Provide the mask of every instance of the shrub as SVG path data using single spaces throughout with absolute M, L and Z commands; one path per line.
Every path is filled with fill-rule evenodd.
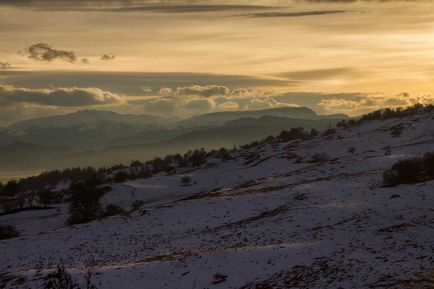
M 390 156 L 392 153 L 390 146 L 386 146 L 388 147 L 385 147 L 385 154 L 386 156 Z
M 104 216 L 111 216 L 121 214 L 125 212 L 120 206 L 112 204 L 110 204 L 106 206 L 104 210 Z
M 19 192 L 19 185 L 17 181 L 10 181 L 4 186 L 3 190 L 3 194 L 4 194 L 9 197 L 13 197 L 17 195 Z
M 0 225 L 0 240 L 9 239 L 14 238 L 19 236 L 19 233 L 14 226 L 10 225 Z
M 426 153 L 423 158 L 424 158 L 424 165 L 427 176 L 430 179 L 434 179 L 434 153 Z
M 71 199 L 71 203 L 69 208 L 70 216 L 67 221 L 68 225 L 83 223 L 96 219 L 102 216 L 104 212 L 101 205 L 99 201 L 100 197 L 107 191 L 107 188 L 103 188 L 97 187 L 95 183 L 91 181 L 84 183 L 80 183 L 75 185 L 70 189 L 72 193 Z
M 11 213 L 17 211 L 18 211 L 19 208 L 16 201 L 12 199 L 8 199 L 10 200 L 5 201 L 1 204 L 2 212 L 6 214 Z
M 400 124 L 393 126 L 391 129 L 391 134 L 393 137 L 397 137 L 401 135 L 404 129 L 404 126 L 401 124 Z
M 47 275 L 44 279 L 44 289 L 98 289 L 91 281 L 92 275 L 89 271 L 86 275 L 85 278 L 86 283 L 85 286 L 81 286 L 73 280 L 71 275 L 68 273 L 63 265 L 57 267 L 56 271 Z
M 140 200 L 137 200 L 133 202 L 131 206 L 131 209 L 134 210 L 138 210 L 144 205 L 144 201 Z
M 169 165 L 165 167 L 165 172 L 168 174 L 172 174 L 176 173 L 176 168 L 173 166 Z
M 326 130 L 323 134 L 325 136 L 330 136 L 336 134 L 336 129 L 332 128 L 330 128 Z
M 228 276 L 218 273 L 213 276 L 214 278 L 213 282 L 211 283 L 215 284 L 218 284 L 226 281 L 227 277 Z
M 226 161 L 233 159 L 229 151 L 225 148 L 220 148 L 220 150 L 218 152 L 218 156 L 221 160 Z
M 400 118 L 413 115 L 424 112 L 429 113 L 434 111 L 434 107 L 432 104 L 424 105 L 420 104 L 416 104 L 406 108 L 393 108 L 395 109 L 388 108 L 379 110 L 363 115 L 359 119 L 355 120 L 351 120 L 346 123 L 340 123 L 339 126 L 342 127 L 342 125 L 346 126 L 352 126 L 356 125 L 370 121 L 377 120 L 382 120 L 396 118 Z
M 206 151 L 202 148 L 201 149 L 197 149 L 191 152 L 191 153 L 189 156 L 189 160 L 192 166 L 194 167 L 198 167 L 204 163 L 205 163 L 207 159 L 207 155 Z
M 410 184 L 420 182 L 428 179 L 427 177 L 425 165 L 423 159 L 419 158 L 414 158 L 412 159 L 402 160 L 396 163 L 388 170 L 384 172 L 383 177 L 383 185 L 387 187 L 395 186 L 401 184 Z
M 298 127 L 300 128 L 292 128 L 288 131 L 285 130 L 280 133 L 278 137 L 280 140 L 284 142 L 297 139 L 304 139 L 308 138 L 308 134 L 306 133 L 302 127 Z
M 129 177 L 129 174 L 127 172 L 123 171 L 121 171 L 117 172 L 114 176 L 114 182 L 117 183 L 121 183 L 127 181 Z
M 132 162 L 131 160 L 130 166 L 133 167 L 141 167 L 143 165 L 142 162 L 141 162 L 138 160 L 133 160 Z
M 310 135 L 311 137 L 315 137 L 319 135 L 319 131 L 317 129 L 313 128 L 310 130 Z
M 325 162 L 329 160 L 330 160 L 330 158 L 327 154 L 323 153 L 317 153 L 313 155 L 312 154 L 310 161 L 310 162 L 315 163 L 321 162 Z
M 348 149 L 348 153 L 352 153 L 350 154 L 354 155 L 356 151 L 356 148 L 355 147 L 351 147 L 349 148 Z
M 47 186 L 52 187 L 63 181 L 67 181 L 71 183 L 75 183 L 84 181 L 90 178 L 102 178 L 105 171 L 105 169 L 96 170 L 91 167 L 86 167 L 82 168 L 78 167 L 79 168 L 71 168 L 65 169 L 61 171 L 57 170 L 47 172 L 43 172 L 39 175 L 21 179 L 18 183 L 21 191 L 36 191 L 45 189 Z
M 184 186 L 189 186 L 192 182 L 192 181 L 191 177 L 185 176 L 181 178 L 181 184 Z
M 52 191 L 48 189 L 45 189 L 38 193 L 39 201 L 43 206 L 45 208 L 49 205 L 54 202 L 55 196 L 55 195 Z

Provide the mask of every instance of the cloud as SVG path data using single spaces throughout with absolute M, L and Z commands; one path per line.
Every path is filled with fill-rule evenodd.
M 148 86 L 143 86 L 142 89 L 143 92 L 148 93 L 152 93 L 153 92 L 152 88 L 151 88 Z
M 144 105 L 143 104 L 144 111 L 149 113 L 161 115 L 172 115 L 177 112 L 176 111 L 177 103 L 171 99 L 162 98 L 160 99 L 154 99 L 146 101 Z
M 311 11 L 289 12 L 270 12 L 252 13 L 239 15 L 239 16 L 251 18 L 266 18 L 285 17 L 295 17 L 316 16 L 320 16 L 324 15 L 333 14 L 347 13 L 349 11 L 343 10 L 319 10 L 315 11 Z
M 326 80 L 330 79 L 343 78 L 351 78 L 360 77 L 366 74 L 358 69 L 351 67 L 338 67 L 336 68 L 319 69 L 309 70 L 293 71 L 274 74 L 274 76 L 283 77 L 295 80 L 304 81 Z
M 227 101 L 222 103 L 217 107 L 221 110 L 239 110 L 240 108 L 239 104 L 237 102 L 231 101 Z
M 413 105 L 418 103 L 425 104 L 429 104 L 434 102 L 434 96 L 430 94 L 411 95 L 406 92 L 393 96 L 389 96 L 367 95 L 358 99 L 333 98 L 327 99 L 322 99 L 319 103 L 325 110 L 332 113 L 341 112 L 353 115 L 360 115 L 375 110 L 391 107 L 404 107 Z
M 224 86 L 212 85 L 201 86 L 199 85 L 191 85 L 193 86 L 179 87 L 175 90 L 174 95 L 179 97 L 186 96 L 198 96 L 209 97 L 229 94 L 230 90 L 230 89 Z
M 100 59 L 103 61 L 114 60 L 115 58 L 115 56 L 113 55 L 109 55 L 105 54 L 103 55 L 102 55 Z
M 88 58 L 82 58 L 81 61 L 82 64 L 90 64 L 90 62 Z
M 1 73 L 2 82 L 23 87 L 34 87 L 43 88 L 52 85 L 56 87 L 71 87 L 75 86 L 86 87 L 97 87 L 117 94 L 126 95 L 143 95 L 143 86 L 149 87 L 152 91 L 157 92 L 163 87 L 182 87 L 198 85 L 205 86 L 209 84 L 221 85 L 229 88 L 244 87 L 281 87 L 290 85 L 292 81 L 273 78 L 263 78 L 245 75 L 233 75 L 202 73 L 174 72 L 173 73 L 159 72 L 118 72 L 96 71 L 15 71 L 3 70 Z
M 1 62 L 0 60 L 0 69 L 4 70 L 6 69 L 10 69 L 13 67 L 9 64 L 11 63 L 5 62 Z
M 261 109 L 267 108 L 295 106 L 291 103 L 280 102 L 273 98 L 270 92 L 264 92 L 256 90 L 250 90 L 243 88 L 239 88 L 231 89 L 225 86 L 213 85 L 193 85 L 177 87 L 175 89 L 164 87 L 159 89 L 160 98 L 144 100 L 136 103 L 143 105 L 145 111 L 161 115 L 167 115 L 167 113 L 173 113 L 177 116 L 184 117 L 209 112 L 227 110 L 238 110 Z
M 163 96 L 164 97 L 169 97 L 173 96 L 173 90 L 171 88 L 163 87 L 159 89 L 159 95 Z
M 206 4 L 198 4 L 197 1 L 170 1 L 172 2 L 164 1 L 131 0 L 127 1 L 111 0 L 87 0 L 65 1 L 39 0 L 1 0 L 0 5 L 16 6 L 26 8 L 34 8 L 49 11 L 83 11 L 114 12 L 138 12 L 175 13 L 200 13 L 226 11 L 255 10 L 258 9 L 271 8 L 273 7 L 262 5 L 230 4 L 220 4 L 216 3 Z
M 190 100 L 186 102 L 184 107 L 187 109 L 192 111 L 201 113 L 208 112 L 214 109 L 215 107 L 215 103 L 212 99 L 204 98 L 199 98 L 201 99 L 196 99 Z
M 270 108 L 283 107 L 293 107 L 298 105 L 279 102 L 277 101 L 272 97 L 268 97 L 266 98 L 253 98 L 250 103 L 246 106 L 245 110 L 257 110 Z
M 44 43 L 40 43 L 32 45 L 25 50 L 29 58 L 40 61 L 50 62 L 57 59 L 64 60 L 73 63 L 77 61 L 77 57 L 73 51 L 69 51 L 54 49 L 51 45 Z
M 40 105 L 45 106 L 70 107 L 77 107 L 103 105 L 121 103 L 122 99 L 118 95 L 96 88 L 79 88 L 75 87 L 69 88 L 30 89 L 12 86 L 10 85 L 0 85 L 0 104 L 5 105 L 13 105 L 23 103 Z

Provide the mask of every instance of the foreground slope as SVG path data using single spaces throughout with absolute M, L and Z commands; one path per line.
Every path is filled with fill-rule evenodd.
M 70 272 L 80 279 L 88 269 L 94 271 L 94 280 L 99 288 L 178 288 L 429 288 L 433 287 L 434 213 L 434 181 L 391 188 L 382 188 L 382 173 L 396 161 L 434 150 L 433 115 L 420 115 L 407 118 L 368 123 L 348 130 L 338 130 L 336 134 L 320 137 L 310 141 L 268 144 L 238 152 L 233 161 L 209 160 L 208 166 L 171 175 L 159 175 L 146 179 L 117 184 L 103 198 L 103 203 L 116 203 L 128 209 L 135 200 L 144 200 L 145 206 L 126 215 L 106 218 L 86 224 L 66 227 L 67 206 L 59 206 L 51 210 L 33 212 L 29 211 L 1 217 L 0 223 L 14 224 L 22 233 L 21 237 L 0 242 L 0 273 L 11 278 L 5 288 L 36 288 L 44 274 L 60 263 L 64 263 Z M 401 136 L 392 137 L 389 129 L 401 123 L 404 128 Z M 190 176 L 194 183 L 190 186 L 181 186 L 180 179 L 184 176 Z M 17 276 L 24 277 L 19 280 L 25 284 L 16 284 Z M 355 153 L 348 153 L 350 147 L 355 147 Z

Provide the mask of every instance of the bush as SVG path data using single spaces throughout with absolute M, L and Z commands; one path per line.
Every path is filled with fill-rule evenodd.
M 310 161 L 310 162 L 314 163 L 325 162 L 330 160 L 330 158 L 327 154 L 323 153 L 317 153 L 313 155 L 312 154 Z
M 188 157 L 189 161 L 193 167 L 198 167 L 206 162 L 207 158 L 207 154 L 205 150 L 202 147 L 201 149 L 197 149 L 191 152 Z
M 117 183 L 121 183 L 127 181 L 129 177 L 129 174 L 127 172 L 123 171 L 121 171 L 117 172 L 114 176 L 114 182 Z
M 65 169 L 61 171 L 57 170 L 47 172 L 43 172 L 39 175 L 21 179 L 18 184 L 21 191 L 39 191 L 45 189 L 48 185 L 48 187 L 52 187 L 56 186 L 60 182 L 66 182 L 75 183 L 84 181 L 90 178 L 103 178 L 103 176 L 105 169 L 96 170 L 91 167 L 86 167 L 82 168 L 78 167 L 79 168 L 71 168 Z
M 313 128 L 310 130 L 310 136 L 313 137 L 317 137 L 319 135 L 319 131 L 317 129 Z
M 424 156 L 424 164 L 426 173 L 428 178 L 430 179 L 434 179 L 434 153 L 426 153 Z
M 92 275 L 89 271 L 85 276 L 86 286 L 81 286 L 73 280 L 71 275 L 68 273 L 63 265 L 57 267 L 56 271 L 47 275 L 44 279 L 44 289 L 98 289 L 91 281 Z
M 18 205 L 16 201 L 12 199 L 8 199 L 10 200 L 5 201 L 1 204 L 2 212 L 2 213 L 6 214 L 18 211 L 19 209 Z
M 13 197 L 17 195 L 19 192 L 19 185 L 17 181 L 9 181 L 4 187 L 2 191 L 3 194 L 9 197 Z
M 323 134 L 325 136 L 331 136 L 335 134 L 336 134 L 336 129 L 332 128 L 330 128 L 326 130 Z
M 397 137 L 401 135 L 404 129 L 404 126 L 401 124 L 400 124 L 393 126 L 391 129 L 391 134 L 393 137 Z
M 46 207 L 54 202 L 56 196 L 55 195 L 52 191 L 48 189 L 44 189 L 38 193 L 39 202 L 43 205 L 44 208 L 47 208 Z
M 137 200 L 133 202 L 131 206 L 131 209 L 134 210 L 138 210 L 145 204 L 144 201 L 140 200 Z
M 190 177 L 186 176 L 185 176 L 181 178 L 181 184 L 184 186 L 188 186 L 192 183 L 192 179 Z
M 278 137 L 280 140 L 284 142 L 297 139 L 304 139 L 308 138 L 309 135 L 306 133 L 302 127 L 298 127 L 300 128 L 292 128 L 288 131 L 285 130 L 281 132 L 279 136 Z
M 220 148 L 220 150 L 218 152 L 218 156 L 222 161 L 226 161 L 234 159 L 233 158 L 230 153 L 226 148 Z
M 390 146 L 386 146 L 388 147 L 385 147 L 385 154 L 386 156 L 390 156 L 392 153 Z
M 427 180 L 434 179 L 434 177 L 430 174 L 432 173 L 430 165 L 432 160 L 432 154 L 425 154 L 425 156 L 421 158 L 414 158 L 400 161 L 396 163 L 388 170 L 384 172 L 383 177 L 383 185 L 386 187 L 390 187 L 395 186 L 401 184 L 409 184 L 421 182 Z
M 0 225 L 0 240 L 9 239 L 14 238 L 19 236 L 19 233 L 14 226 L 10 225 Z
M 349 148 L 348 149 L 348 153 L 352 154 L 353 156 L 355 154 L 356 150 L 356 148 L 355 147 L 351 147 Z
M 125 212 L 120 206 L 112 204 L 110 204 L 106 206 L 104 210 L 104 216 L 111 216 L 121 214 Z
M 89 222 L 102 216 L 103 216 L 104 211 L 99 201 L 100 197 L 107 191 L 107 188 L 103 188 L 97 187 L 95 183 L 91 181 L 87 181 L 86 183 L 80 183 L 73 186 L 70 189 L 72 193 L 71 199 L 71 203 L 69 208 L 70 216 L 67 221 L 69 225 Z

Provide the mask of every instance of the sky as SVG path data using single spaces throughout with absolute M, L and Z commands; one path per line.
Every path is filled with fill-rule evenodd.
M 244 110 L 288 106 L 308 106 L 321 114 L 344 113 L 354 116 L 383 107 L 405 106 L 419 102 L 432 104 L 434 83 L 434 1 L 349 1 L 257 0 L 217 1 L 77 0 L 0 0 L 0 127 L 25 119 L 66 113 L 84 109 L 110 110 L 122 113 L 142 113 L 181 118 L 203 113 L 225 110 Z

